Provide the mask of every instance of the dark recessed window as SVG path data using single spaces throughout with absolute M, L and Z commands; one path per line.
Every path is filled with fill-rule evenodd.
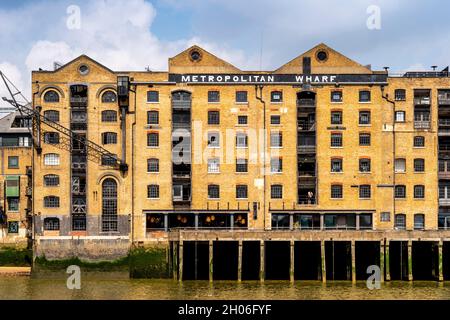
M 399 186 L 395 186 L 395 198 L 402 199 L 406 198 L 406 186 L 402 185 L 397 185 Z
M 220 92 L 218 91 L 209 91 L 208 94 L 208 102 L 211 103 L 216 103 L 220 102 Z
M 44 101 L 48 103 L 56 103 L 60 101 L 59 95 L 56 91 L 52 90 L 50 90 L 46 92 L 44 96 Z
M 236 164 L 236 172 L 239 173 L 247 173 L 248 171 L 248 160 L 246 159 L 237 159 Z
M 359 189 L 359 197 L 362 199 L 370 199 L 371 197 L 371 186 L 369 185 L 361 185 Z
M 275 103 L 279 103 L 283 101 L 283 95 L 281 91 L 275 91 L 271 92 L 271 102 Z
M 8 197 L 7 200 L 8 208 L 7 206 L 8 211 L 13 212 L 19 212 L 20 199 L 16 197 Z
M 8 159 L 8 168 L 11 169 L 15 169 L 19 168 L 19 157 L 17 156 L 9 156 Z
M 281 123 L 281 116 L 277 115 L 272 115 L 271 118 L 271 125 L 280 125 Z
M 114 154 L 111 154 L 107 155 L 103 155 L 101 160 L 102 166 L 111 166 L 111 167 L 116 165 L 118 160 L 118 156 Z
M 395 90 L 395 100 L 398 101 L 405 101 L 406 99 L 406 90 L 402 89 L 399 89 Z
M 158 125 L 159 123 L 159 112 L 157 111 L 148 111 L 147 114 L 147 124 L 150 125 Z
M 112 110 L 107 110 L 102 112 L 102 122 L 117 122 L 117 112 Z
M 59 122 L 60 120 L 60 113 L 57 111 L 53 110 L 49 110 L 44 112 L 44 117 L 53 122 Z
M 148 134 L 147 135 L 147 146 L 150 147 L 159 147 L 159 134 L 157 133 L 150 133 Z
M 359 137 L 359 140 L 360 146 L 370 146 L 371 144 L 371 135 L 367 133 L 361 133 Z
M 57 218 L 45 218 L 44 221 L 44 230 L 47 231 L 59 231 L 60 229 L 60 220 Z
M 343 100 L 343 95 L 342 91 L 334 91 L 332 92 L 331 93 L 331 102 L 342 102 Z
M 342 185 L 332 185 L 331 188 L 331 199 L 342 199 L 343 197 L 343 189 Z
M 342 125 L 343 121 L 342 111 L 332 111 L 331 114 L 331 124 L 334 125 Z
M 332 159 L 331 162 L 331 172 L 335 173 L 339 173 L 343 172 L 343 160 L 341 159 Z
M 281 185 L 272 185 L 271 188 L 271 198 L 274 199 L 282 199 L 283 197 L 283 186 Z
M 425 172 L 425 160 L 423 159 L 415 159 L 414 162 L 414 168 L 415 172 Z
M 236 102 L 239 103 L 247 103 L 248 101 L 248 95 L 247 91 L 237 91 L 236 94 Z
M 362 125 L 370 125 L 371 121 L 371 112 L 369 111 L 361 111 L 359 114 L 359 124 Z
M 238 125 L 247 125 L 248 123 L 248 116 L 238 116 Z
M 158 103 L 159 101 L 159 92 L 157 91 L 148 91 L 147 94 L 147 102 L 152 103 Z
M 331 135 L 331 147 L 342 147 L 343 145 L 343 137 L 341 133 L 334 133 L 332 134 Z
M 147 189 L 147 197 L 150 199 L 158 199 L 159 197 L 160 192 L 159 185 L 149 185 Z
M 190 55 L 190 56 L 193 61 L 197 61 L 196 62 L 201 60 L 201 55 L 199 51 L 192 51 Z
M 47 144 L 59 144 L 60 142 L 60 137 L 59 133 L 55 132 L 46 132 L 44 135 L 44 142 Z
M 418 136 L 414 137 L 414 147 L 425 147 L 425 137 L 423 136 Z
M 108 91 L 104 93 L 102 97 L 102 103 L 113 103 L 117 102 L 117 95 L 112 91 Z
M 105 145 L 113 144 L 117 144 L 117 133 L 111 132 L 107 132 L 102 134 L 102 143 Z
M 86 65 L 82 65 L 79 67 L 79 71 L 81 75 L 87 75 L 89 72 L 89 67 Z
M 236 188 L 236 198 L 239 199 L 247 199 L 248 197 L 248 186 L 246 185 L 237 185 Z
M 159 159 L 148 159 L 148 165 L 147 172 L 150 173 L 159 173 Z
M 208 188 L 208 199 L 220 199 L 220 187 L 217 185 L 209 185 Z
M 219 125 L 220 123 L 220 112 L 218 111 L 209 111 L 208 114 L 208 124 L 211 125 Z
M 359 94 L 359 102 L 370 102 L 371 100 L 371 92 L 369 91 L 360 91 Z
M 317 54 L 317 59 L 322 62 L 326 61 L 328 59 L 328 55 L 326 51 L 319 51 Z
M 48 175 L 44 176 L 44 186 L 51 187 L 59 186 L 60 182 L 60 179 L 58 175 Z
M 367 173 L 371 172 L 371 160 L 369 159 L 360 159 L 359 162 L 359 171 L 362 173 Z
M 55 196 L 49 196 L 44 198 L 44 207 L 47 208 L 59 208 L 60 206 L 60 198 Z
M 417 199 L 424 199 L 425 197 L 425 186 L 423 185 L 418 185 L 414 186 L 414 198 Z

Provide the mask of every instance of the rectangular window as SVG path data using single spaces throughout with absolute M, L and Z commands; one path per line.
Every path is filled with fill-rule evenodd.
M 362 173 L 367 173 L 371 172 L 371 160 L 369 159 L 360 159 L 359 164 L 359 171 Z
M 282 169 L 283 165 L 282 158 L 272 158 L 271 161 L 271 173 L 282 173 L 283 167 Z
M 13 212 L 18 212 L 19 210 L 19 198 L 13 197 L 9 198 L 7 198 L 8 206 L 8 211 Z
M 398 101 L 405 101 L 406 99 L 406 90 L 402 89 L 399 89 L 395 90 L 395 100 Z
M 425 160 L 423 159 L 415 159 L 414 162 L 414 168 L 415 172 L 425 172 Z
M 57 175 L 48 175 L 44 176 L 44 186 L 50 187 L 59 186 L 60 182 L 59 176 Z
M 220 159 L 216 158 L 212 159 L 209 159 L 208 162 L 208 173 L 220 173 Z
M 343 197 L 343 189 L 342 185 L 332 185 L 331 188 L 331 199 L 342 199 Z
M 406 160 L 404 159 L 396 159 L 395 162 L 395 172 L 398 173 L 405 173 L 406 171 Z
M 248 197 L 248 186 L 246 185 L 240 185 L 236 186 L 236 198 L 239 199 L 247 199 Z
M 339 173 L 343 172 L 343 160 L 341 159 L 332 159 L 331 162 L 331 172 L 334 173 Z
M 332 134 L 331 135 L 331 147 L 342 147 L 343 145 L 343 138 L 341 133 L 334 133 Z
M 19 157 L 17 156 L 9 156 L 8 159 L 8 168 L 11 169 L 18 169 L 19 167 Z
M 208 188 L 208 199 L 220 199 L 220 187 L 217 185 L 209 185 Z
M 364 134 L 360 134 L 359 139 L 360 146 L 370 146 L 371 144 L 371 135 L 366 133 L 362 133 Z
M 281 123 L 281 117 L 278 115 L 272 115 L 271 118 L 271 125 L 280 125 Z
M 282 134 L 281 132 L 276 132 L 278 133 L 271 133 L 270 140 L 270 144 L 272 148 L 278 148 L 282 147 L 283 143 Z
M 117 159 L 118 159 L 117 155 L 113 154 L 109 154 L 111 155 L 103 155 L 101 161 L 101 165 L 104 166 L 115 166 L 117 163 Z
M 208 124 L 211 125 L 219 125 L 220 123 L 220 112 L 218 111 L 209 111 L 208 114 Z
M 247 173 L 248 171 L 248 160 L 246 159 L 237 159 L 236 166 L 236 172 L 239 173 Z
M 359 189 L 359 195 L 360 199 L 370 199 L 371 197 L 371 186 L 369 185 L 361 185 Z
M 414 137 L 414 147 L 418 148 L 422 148 L 425 147 L 425 137 L 421 136 L 418 136 Z
M 112 132 L 102 133 L 102 142 L 104 145 L 117 144 L 117 134 Z
M 400 186 L 395 186 L 395 198 L 399 199 L 403 199 L 406 198 L 406 186 L 402 185 L 398 185 Z
M 272 185 L 271 188 L 271 198 L 274 199 L 282 199 L 283 197 L 283 186 L 281 185 Z
M 236 94 L 236 102 L 239 103 L 247 103 L 248 101 L 248 95 L 247 91 L 237 91 Z
M 395 228 L 398 230 L 405 230 L 406 228 L 406 215 L 402 214 L 399 214 L 395 215 Z
M 331 124 L 334 125 L 342 125 L 343 121 L 342 111 L 334 111 L 332 112 L 331 113 Z
M 148 133 L 147 136 L 147 146 L 150 147 L 159 147 L 159 134 L 157 133 Z
M 425 216 L 422 214 L 415 214 L 414 217 L 414 229 L 417 230 L 425 230 Z
M 418 185 L 414 186 L 414 198 L 417 199 L 424 199 L 425 197 L 425 186 L 421 185 Z
M 150 125 L 158 125 L 159 123 L 159 112 L 157 111 L 148 111 L 147 114 L 147 124 Z
M 220 133 L 218 132 L 209 132 L 208 135 L 208 147 L 213 148 L 219 148 L 220 146 Z
M 216 103 L 220 102 L 220 92 L 218 91 L 209 91 L 208 94 L 208 102 L 211 103 Z
M 400 123 L 405 122 L 405 112 L 403 111 L 398 111 L 396 112 L 395 113 L 395 121 Z
M 342 102 L 343 100 L 343 95 L 342 91 L 333 91 L 331 94 L 331 102 L 335 103 Z
M 371 93 L 372 92 L 364 90 L 366 91 L 360 91 L 359 94 L 359 102 L 370 102 L 371 100 Z
M 248 116 L 238 116 L 238 125 L 247 125 L 248 123 Z
M 44 165 L 49 166 L 59 166 L 60 164 L 60 159 L 58 154 L 46 154 L 44 157 Z
M 159 92 L 157 91 L 148 91 L 147 94 L 147 102 L 152 103 L 158 103 L 159 101 Z
M 248 137 L 246 133 L 237 133 L 236 140 L 236 144 L 237 148 L 247 148 L 248 146 Z
M 370 125 L 371 121 L 371 115 L 370 111 L 361 111 L 359 114 L 359 124 L 362 125 Z
M 380 215 L 380 221 L 383 222 L 390 222 L 391 220 L 391 216 L 390 212 L 382 212 Z
M 58 197 L 53 196 L 49 196 L 44 198 L 44 207 L 47 208 L 59 208 L 60 206 L 60 198 Z
M 158 199 L 159 197 L 160 192 L 159 185 L 150 185 L 149 184 L 147 192 L 148 191 L 147 197 L 150 199 Z
M 278 91 L 274 91 L 272 92 L 271 93 L 271 102 L 276 103 L 281 103 L 283 100 L 283 96 L 282 92 Z
M 150 173 L 159 173 L 159 160 L 157 159 L 148 159 L 148 165 L 147 172 Z

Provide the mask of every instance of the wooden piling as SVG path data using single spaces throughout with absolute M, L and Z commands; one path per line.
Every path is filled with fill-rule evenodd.
M 265 245 L 264 241 L 261 241 L 260 244 L 260 281 L 263 282 L 265 281 Z
M 212 282 L 213 282 L 213 242 L 211 239 L 209 242 L 209 281 Z
M 239 241 L 238 254 L 238 281 L 241 282 L 242 280 L 242 261 L 243 245 L 243 241 L 241 240 Z
M 351 243 L 351 273 L 352 283 L 356 283 L 356 245 L 355 240 L 352 240 Z
M 385 241 L 385 280 L 386 281 L 391 281 L 390 270 L 390 242 L 387 238 Z
M 325 257 L 326 259 L 325 250 L 325 242 L 323 239 L 321 242 L 321 258 L 322 276 L 322 282 L 325 283 L 326 283 L 327 279 L 326 278 L 326 262 Z
M 180 282 L 183 281 L 183 262 L 184 258 L 183 247 L 183 241 L 181 240 L 179 244 L 179 258 L 178 262 L 179 270 L 179 277 L 178 277 Z
M 444 281 L 443 268 L 443 241 L 441 240 L 438 245 L 438 260 L 439 278 L 439 282 L 443 282 Z
M 413 273 L 412 266 L 413 268 L 412 253 L 412 242 L 410 239 L 408 242 L 408 279 L 409 281 L 413 281 Z
M 293 240 L 291 240 L 290 245 L 290 280 L 292 283 L 295 282 L 295 241 Z

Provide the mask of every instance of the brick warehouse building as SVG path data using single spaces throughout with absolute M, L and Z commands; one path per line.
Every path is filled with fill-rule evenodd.
M 81 237 L 88 239 L 113 239 L 136 243 L 167 240 L 169 230 L 261 230 L 414 231 L 437 231 L 450 227 L 450 83 L 447 71 L 410 73 L 395 77 L 355 62 L 321 43 L 273 72 L 245 72 L 196 46 L 170 59 L 168 72 L 115 72 L 84 55 L 53 71 L 35 71 L 32 75 L 33 106 L 46 118 L 56 122 L 108 150 L 115 158 L 89 155 L 86 145 L 70 139 L 43 125 L 33 152 L 33 189 L 34 237 L 40 241 Z

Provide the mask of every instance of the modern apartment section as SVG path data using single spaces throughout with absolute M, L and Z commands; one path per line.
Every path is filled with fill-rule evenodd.
M 29 228 L 31 226 L 32 212 L 32 148 L 33 142 L 31 133 L 32 127 L 31 119 L 22 115 L 18 111 L 5 116 L 0 121 L 0 169 L 1 173 L 0 180 L 0 238 L 2 242 L 7 243 L 9 242 L 14 243 L 21 241 L 25 242 L 30 237 Z

